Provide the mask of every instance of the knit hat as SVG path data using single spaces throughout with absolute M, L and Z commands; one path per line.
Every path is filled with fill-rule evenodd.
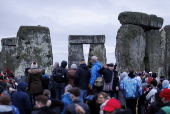
M 83 58 L 80 60 L 80 64 L 86 64 L 85 60 Z
M 38 68 L 38 64 L 35 62 L 34 61 L 31 65 L 31 68 Z
M 72 64 L 71 67 L 71 69 L 77 69 L 77 65 L 76 64 Z
M 129 75 L 125 72 L 123 72 L 120 76 L 120 81 L 124 79 L 124 78 L 128 76 Z
M 169 81 L 168 80 L 164 80 L 162 83 L 162 87 L 164 88 L 164 87 L 169 85 Z
M 160 94 L 160 97 L 165 99 L 166 100 L 170 101 L 170 89 L 168 88 L 166 88 L 162 90 Z
M 116 99 L 110 99 L 106 104 L 103 109 L 104 111 L 111 112 L 115 110 L 116 109 L 120 109 L 121 107 L 121 106 L 120 102 Z
M 69 83 L 65 88 L 65 93 L 63 94 L 67 94 L 70 89 L 72 89 L 72 87 Z

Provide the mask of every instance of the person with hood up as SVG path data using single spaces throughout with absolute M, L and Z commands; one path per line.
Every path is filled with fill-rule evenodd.
M 56 96 L 55 99 L 60 100 L 61 100 L 61 97 L 64 93 L 64 89 L 68 81 L 68 71 L 66 69 L 67 63 L 68 62 L 63 60 L 61 63 L 61 66 L 56 68 L 53 72 L 52 76 L 53 76 L 54 83 L 55 93 Z
M 139 82 L 134 74 L 134 69 L 132 68 L 128 70 L 130 71 L 129 72 L 128 77 L 126 77 L 122 80 L 120 84 L 120 88 L 123 92 L 124 96 L 126 100 L 126 107 L 130 109 L 131 109 L 132 113 L 132 114 L 136 114 L 136 109 L 137 99 L 138 99 L 141 94 L 142 96 L 142 90 L 140 82 Z
M 16 106 L 18 109 L 20 113 L 21 114 L 30 114 L 32 110 L 32 107 L 29 96 L 26 92 L 27 88 L 28 88 L 28 84 L 25 82 L 20 82 L 17 87 L 17 91 L 13 93 L 11 97 L 12 103 L 12 105 Z
M 101 69 L 102 65 L 101 65 L 99 61 L 98 63 L 98 58 L 96 56 L 92 56 L 91 59 L 92 66 L 91 71 L 91 75 L 90 79 L 89 84 L 90 89 L 93 91 L 93 95 L 94 94 L 98 92 L 101 92 L 102 90 L 102 84 L 103 84 L 102 80 L 99 79 L 102 79 L 102 75 L 98 73 L 98 70 Z
M 80 99 L 83 103 L 84 101 L 85 97 L 86 99 L 88 87 L 90 76 L 90 71 L 88 70 L 88 66 L 86 64 L 84 59 L 81 59 L 80 64 L 80 65 L 77 69 L 75 76 L 75 83 L 76 87 L 80 88 Z
M 67 85 L 65 88 L 65 92 L 63 96 L 62 94 L 62 101 L 64 104 L 64 108 L 61 114 L 64 114 L 65 110 L 67 106 L 68 105 L 72 103 L 72 98 L 71 100 L 70 93 L 68 91 L 73 88 L 72 87 L 71 85 Z
M 169 81 L 168 80 L 164 80 L 162 83 L 162 87 L 163 89 L 168 88 L 169 85 Z

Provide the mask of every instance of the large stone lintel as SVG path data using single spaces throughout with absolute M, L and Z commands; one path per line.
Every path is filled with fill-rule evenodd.
M 69 35 L 69 44 L 104 44 L 105 42 L 105 35 Z
M 16 46 L 16 42 L 15 44 L 16 37 L 11 37 L 7 38 L 2 38 L 1 41 L 1 46 Z

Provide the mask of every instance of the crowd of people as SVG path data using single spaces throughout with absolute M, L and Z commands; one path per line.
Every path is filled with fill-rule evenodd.
M 142 72 L 137 72 L 131 67 L 128 72 L 117 73 L 116 68 L 116 64 L 110 63 L 102 66 L 98 60 L 96 56 L 92 56 L 91 59 L 92 67 L 89 69 L 84 59 L 81 59 L 78 67 L 76 64 L 72 64 L 70 69 L 66 68 L 68 62 L 63 60 L 59 66 L 59 62 L 55 63 L 52 69 L 52 75 L 47 74 L 46 69 L 39 69 L 37 62 L 33 62 L 30 67 L 25 69 L 25 77 L 19 77 L 13 75 L 15 74 L 10 73 L 8 67 L 6 72 L 0 74 L 0 114 L 126 114 L 170 114 L 170 87 L 169 80 L 166 79 L 165 76 L 160 76 L 160 78 L 157 78 L 157 73 L 148 72 L 140 71 Z

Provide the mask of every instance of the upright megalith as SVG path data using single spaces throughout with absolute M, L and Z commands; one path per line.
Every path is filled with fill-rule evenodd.
M 160 62 L 160 73 L 161 71 L 160 75 L 163 75 L 169 79 L 170 79 L 170 75 L 168 73 L 170 66 L 170 25 L 166 25 L 160 32 L 161 32 L 161 41 L 160 50 L 161 54 L 159 55 L 161 55 L 160 60 L 161 64 Z
M 142 27 L 134 25 L 130 25 L 130 24 L 128 25 L 122 25 L 119 29 L 117 33 L 116 42 L 116 48 L 115 53 L 117 65 L 117 70 L 120 72 L 128 71 L 129 68 L 135 68 L 136 71 L 139 71 L 144 69 L 144 60 L 145 54 L 146 40 L 146 36 Z
M 123 12 L 119 14 L 118 19 L 122 25 L 129 24 L 138 25 L 145 29 L 160 29 L 162 27 L 163 23 L 163 18 L 159 17 L 158 17 L 155 15 L 149 15 L 145 13 L 137 12 L 132 12 L 126 11 L 128 12 Z
M 83 48 L 83 44 L 90 44 L 90 47 L 88 61 L 88 66 L 90 66 L 90 60 L 91 56 L 96 56 L 98 57 L 100 62 L 103 64 L 107 63 L 106 62 L 106 52 L 104 42 L 105 44 L 105 36 L 103 35 L 69 35 L 69 44 L 68 48 L 69 52 L 68 59 L 68 66 L 70 69 L 71 64 L 75 63 L 75 64 L 79 65 L 79 63 L 82 57 L 84 60 Z
M 0 59 L 1 63 L 0 69 L 1 71 L 5 71 L 6 70 L 5 67 L 7 67 L 11 70 L 10 71 L 14 73 L 15 69 L 15 65 L 16 53 L 16 39 L 15 37 L 11 37 L 9 38 L 2 38 L 1 41 L 1 47 L 2 45 L 1 51 L 1 55 Z
M 49 68 L 51 71 L 51 69 L 53 62 L 52 46 L 51 44 L 50 31 L 48 27 L 38 26 L 21 26 L 18 31 L 16 41 L 16 62 L 15 66 L 16 68 L 15 72 L 16 76 L 20 76 L 24 74 L 24 71 L 26 67 L 30 67 L 32 62 L 35 61 L 38 63 L 38 67 L 41 68 Z
M 160 49 L 161 41 L 161 32 L 158 30 L 148 30 L 150 31 L 145 31 L 146 35 L 146 43 L 145 58 L 145 70 L 148 71 L 157 72 L 161 64 L 161 47 Z

